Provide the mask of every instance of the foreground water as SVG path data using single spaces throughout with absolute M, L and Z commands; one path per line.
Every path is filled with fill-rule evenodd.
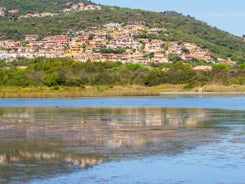
M 22 99 L 0 100 L 0 183 L 118 183 L 223 183 L 245 183 L 245 100 L 245 96 L 231 97 L 187 97 L 155 98 L 103 98 L 55 100 L 26 100 Z

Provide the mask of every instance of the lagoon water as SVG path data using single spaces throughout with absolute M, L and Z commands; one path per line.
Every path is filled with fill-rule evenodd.
M 245 96 L 240 96 L 168 96 L 164 97 L 101 98 L 65 99 L 0 99 L 0 183 L 29 183 L 33 184 L 80 183 L 149 183 L 173 184 L 177 183 L 200 184 L 228 183 L 245 184 Z

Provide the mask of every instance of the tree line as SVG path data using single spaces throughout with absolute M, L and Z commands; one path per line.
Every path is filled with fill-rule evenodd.
M 154 86 L 162 84 L 184 84 L 188 88 L 204 85 L 210 83 L 219 83 L 227 85 L 234 84 L 245 85 L 245 65 L 243 64 L 239 66 L 230 67 L 223 64 L 214 65 L 212 71 L 194 71 L 192 65 L 181 61 L 170 64 L 159 64 L 145 65 L 129 63 L 127 65 L 120 62 L 80 62 L 67 58 L 57 59 L 37 58 L 35 59 L 23 59 L 19 61 L 15 61 L 10 63 L 0 62 L 0 86 L 16 86 L 20 87 L 37 86 L 46 86 L 50 87 L 61 86 L 66 86 L 83 87 L 87 85 L 91 86 L 100 85 L 114 86 L 117 85 L 133 85 Z

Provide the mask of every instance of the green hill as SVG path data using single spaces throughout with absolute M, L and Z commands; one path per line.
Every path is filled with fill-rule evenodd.
M 149 27 L 162 27 L 167 29 L 167 31 L 157 36 L 157 38 L 168 41 L 191 42 L 195 43 L 200 46 L 208 48 L 212 52 L 214 56 L 223 58 L 230 57 L 232 60 L 240 62 L 245 62 L 245 42 L 240 38 L 216 28 L 212 27 L 205 23 L 188 16 L 184 16 L 175 12 L 165 12 L 159 13 L 148 11 L 129 9 L 114 7 L 102 6 L 102 10 L 72 12 L 68 14 L 61 13 L 57 16 L 51 17 L 35 18 L 21 19 L 9 17 L 0 17 L 0 31 L 1 39 L 12 39 L 19 40 L 23 39 L 25 34 L 36 33 L 42 38 L 47 35 L 67 34 L 69 32 L 75 32 L 79 30 L 84 30 L 93 27 L 99 27 L 104 24 L 113 22 L 126 23 L 129 21 L 137 21 L 144 22 Z M 29 10 L 37 12 L 49 11 L 52 12 L 58 12 L 63 9 L 67 2 L 79 2 L 90 3 L 89 1 L 79 0 L 38 0 L 34 1 L 28 0 L 16 0 L 14 1 L 0 0 L 1 6 L 5 6 L 9 8 L 17 9 L 19 8 L 22 13 Z
M 0 5 L 1 7 L 5 7 L 7 11 L 8 10 L 16 9 L 20 10 L 20 14 L 24 14 L 28 12 L 39 12 L 37 13 L 46 12 L 51 12 L 55 13 L 58 12 L 63 9 L 69 7 L 68 2 L 75 3 L 80 3 L 89 4 L 91 3 L 87 0 L 0 0 Z

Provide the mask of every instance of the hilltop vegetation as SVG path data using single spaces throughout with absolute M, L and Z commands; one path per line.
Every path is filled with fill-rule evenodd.
M 144 22 L 147 27 L 157 27 L 166 28 L 167 32 L 159 34 L 157 38 L 166 41 L 191 42 L 194 43 L 203 48 L 207 48 L 212 52 L 214 56 L 225 58 L 229 57 L 233 60 L 241 63 L 245 62 L 245 43 L 242 39 L 220 30 L 212 27 L 203 22 L 196 20 L 192 17 L 188 16 L 184 16 L 175 12 L 167 12 L 159 13 L 141 10 L 125 9 L 114 7 L 109 7 L 103 6 L 102 10 L 98 10 L 77 12 L 72 12 L 68 14 L 59 14 L 59 16 L 39 18 L 18 19 L 6 18 L 0 18 L 0 35 L 2 35 L 2 39 L 12 39 L 19 40 L 24 39 L 25 34 L 37 33 L 40 38 L 49 35 L 53 35 L 73 33 L 93 27 L 99 27 L 107 23 L 115 22 L 122 23 L 126 23 L 129 21 L 135 21 Z M 11 1 L 8 3 L 2 0 L 5 5 L 11 5 L 11 8 L 17 8 L 22 7 L 21 12 L 26 11 L 29 9 L 40 12 L 45 10 L 39 4 L 43 2 L 49 8 L 55 11 L 63 7 L 56 6 L 59 4 L 64 4 L 65 0 L 48 1 L 50 0 L 42 1 L 37 1 L 33 2 L 28 0 L 19 1 L 17 2 Z M 81 1 L 86 3 L 88 1 Z
M 20 12 L 20 14 L 24 14 L 28 12 L 38 12 L 36 13 L 49 12 L 56 13 L 65 8 L 69 7 L 70 6 L 66 4 L 69 2 L 74 3 L 82 3 L 87 4 L 91 3 L 87 0 L 68 0 L 70 1 L 64 0 L 21 0 L 0 0 L 0 6 L 6 8 L 6 10 L 18 9 Z

